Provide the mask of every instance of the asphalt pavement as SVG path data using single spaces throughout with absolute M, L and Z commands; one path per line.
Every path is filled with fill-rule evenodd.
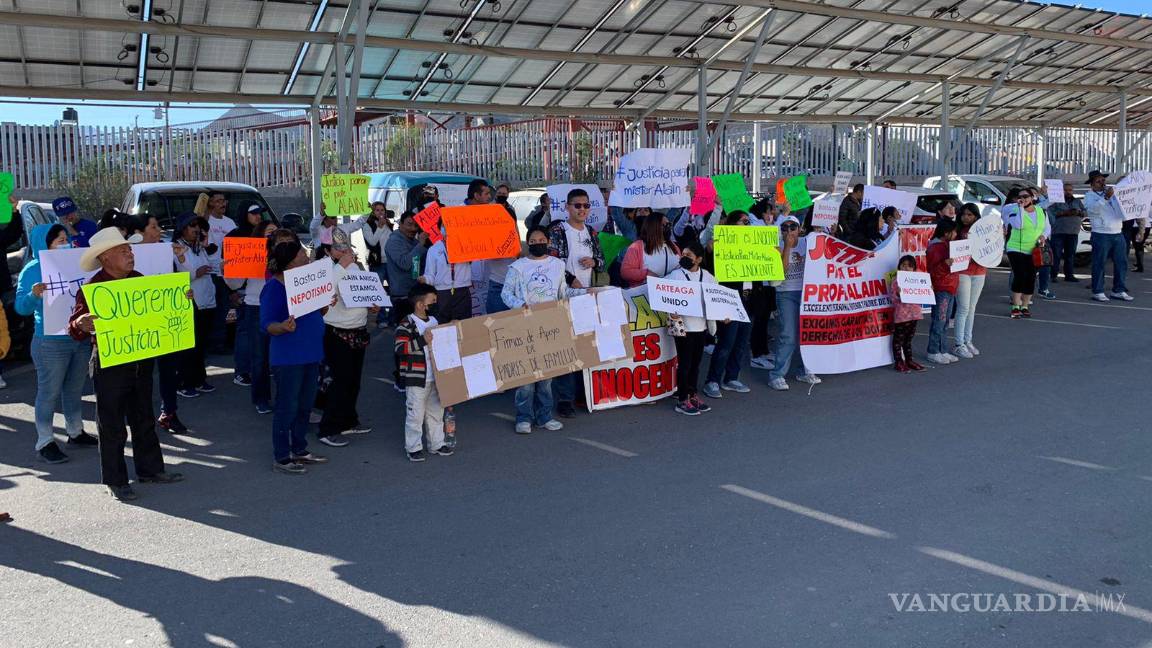
M 330 646 L 356 648 L 412 646 L 1046 646 L 1152 647 L 1152 433 L 1146 401 L 1151 375 L 1152 279 L 1130 273 L 1131 303 L 1092 304 L 1084 284 L 1056 283 L 1057 300 L 1037 302 L 1031 321 L 1007 320 L 1006 273 L 991 272 L 974 329 L 980 357 L 912 376 L 884 368 L 830 377 L 810 390 L 797 382 L 785 394 L 768 390 L 766 371 L 745 370 L 752 394 L 724 393 L 711 413 L 691 418 L 674 413 L 671 401 L 580 416 L 558 432 L 513 435 L 510 393 L 459 405 L 458 454 L 411 465 L 403 454 L 403 399 L 390 386 L 390 334 L 380 334 L 370 348 L 360 403 L 361 418 L 375 430 L 338 449 L 311 444 L 333 461 L 298 477 L 271 472 L 270 416 L 256 415 L 246 389 L 231 384 L 231 358 L 212 356 L 215 393 L 179 403 L 193 436 L 162 435 L 167 460 L 188 479 L 176 485 L 140 485 L 138 502 L 120 505 L 100 485 L 96 451 L 75 450 L 70 463 L 47 467 L 32 456 L 34 375 L 25 369 L 5 372 L 10 387 L 0 393 L 0 508 L 15 519 L 0 526 L 0 646 Z M 911 600 L 961 602 L 963 592 L 1043 605 L 1043 593 L 1064 600 L 1069 611 L 909 611 Z M 925 320 L 914 345 L 922 353 L 927 341 Z M 94 434 L 92 396 L 84 408 Z

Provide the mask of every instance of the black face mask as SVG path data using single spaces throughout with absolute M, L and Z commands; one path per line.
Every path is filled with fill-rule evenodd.
M 496 202 L 500 204 L 507 204 L 508 200 L 508 197 L 504 196 L 497 196 L 496 198 Z
M 435 317 L 439 311 L 438 304 L 434 303 L 427 306 L 426 311 L 426 315 L 429 317 Z
M 694 265 L 693 261 L 686 257 L 680 257 L 679 263 L 682 269 L 689 271 L 693 269 Z
M 529 254 L 534 257 L 539 257 L 547 255 L 549 246 L 548 244 L 539 243 L 537 244 L 530 244 L 528 247 Z

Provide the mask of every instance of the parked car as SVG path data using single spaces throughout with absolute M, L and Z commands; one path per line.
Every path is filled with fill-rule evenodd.
M 303 231 L 307 233 L 307 223 L 297 214 L 287 214 L 284 223 L 278 218 L 258 190 L 250 185 L 226 182 L 205 181 L 201 182 L 157 182 L 136 184 L 128 189 L 120 209 L 129 214 L 144 216 L 156 216 L 160 227 L 167 231 L 172 230 L 179 214 L 193 210 L 201 193 L 223 193 L 228 201 L 226 216 L 238 223 L 242 221 L 247 210 L 253 204 L 259 204 L 277 224 L 300 231 L 300 222 L 304 225 Z
M 419 171 L 394 171 L 364 174 L 370 178 L 369 189 L 369 197 L 372 202 L 380 201 L 385 203 L 387 209 L 391 210 L 398 216 L 408 208 L 408 198 L 409 190 L 420 185 L 431 184 L 437 188 L 441 202 L 448 206 L 462 206 L 467 197 L 467 186 L 479 177 L 466 174 Z
M 956 193 L 950 191 L 931 188 L 903 186 L 897 186 L 898 190 L 908 192 L 916 195 L 916 204 L 911 222 L 914 224 L 934 222 L 936 214 L 947 202 L 951 202 L 958 208 L 962 204 Z
M 28 247 L 27 235 L 36 225 L 56 223 L 56 216 L 49 203 L 40 203 L 29 201 L 19 201 L 17 207 L 23 220 L 24 234 L 19 241 L 15 242 L 6 250 L 8 266 L 13 278 L 17 277 L 22 268 L 30 259 L 30 251 Z

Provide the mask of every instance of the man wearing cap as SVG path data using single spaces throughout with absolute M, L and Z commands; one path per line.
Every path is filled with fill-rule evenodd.
M 97 232 L 98 228 L 97 224 L 89 220 L 81 218 L 76 203 L 69 197 L 60 197 L 52 201 L 52 208 L 60 224 L 64 226 L 73 247 L 88 247 L 90 238 Z
M 1085 210 L 1091 223 L 1091 243 L 1092 249 L 1091 278 L 1092 300 L 1106 303 L 1109 298 L 1132 302 L 1133 298 L 1126 290 L 1125 280 L 1128 268 L 1127 253 L 1127 244 L 1122 232 L 1124 216 L 1112 188 L 1106 185 L 1108 174 L 1096 170 L 1089 172 L 1088 183 L 1091 187 L 1084 199 Z M 1110 259 L 1113 265 L 1113 291 L 1106 295 L 1104 291 L 1104 276 L 1105 266 Z
M 114 497 L 121 501 L 133 500 L 137 497 L 129 482 L 124 453 L 129 427 L 131 428 L 134 462 L 138 481 L 144 483 L 170 483 L 182 480 L 182 474 L 166 472 L 162 453 L 156 432 L 152 400 L 152 379 L 154 360 L 149 358 L 109 367 L 101 367 L 96 347 L 96 317 L 90 312 L 84 293 L 80 290 L 68 326 L 68 335 L 77 340 L 92 342 L 93 350 L 90 366 L 95 393 L 102 480 Z M 88 249 L 80 259 L 80 268 L 85 271 L 100 270 L 87 282 L 91 284 L 141 276 L 134 268 L 134 257 L 130 244 L 141 242 L 140 234 L 127 239 L 115 228 L 107 228 L 90 237 Z

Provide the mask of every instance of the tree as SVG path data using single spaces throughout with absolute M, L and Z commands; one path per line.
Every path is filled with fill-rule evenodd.
M 57 187 L 60 194 L 71 197 L 77 205 L 82 216 L 97 221 L 106 209 L 120 206 L 132 183 L 127 171 L 119 164 L 101 159 L 89 159 L 79 164 L 71 177 L 63 176 L 59 169 L 53 177 L 53 186 Z

